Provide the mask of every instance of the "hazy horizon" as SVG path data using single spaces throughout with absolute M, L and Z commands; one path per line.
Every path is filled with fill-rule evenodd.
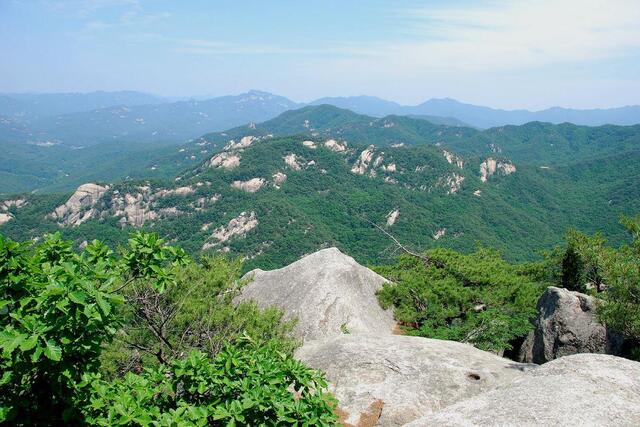
M 229 1 L 177 3 L 166 0 L 36 0 L 31 2 L 8 0 L 0 3 L 0 46 L 4 56 L 0 71 L 0 93 L 47 93 L 133 90 L 173 98 L 234 95 L 255 89 L 283 96 L 297 102 L 308 102 L 321 97 L 368 95 L 411 106 L 433 98 L 450 98 L 466 103 L 510 110 L 521 109 L 536 111 L 556 106 L 581 109 L 612 108 L 640 104 L 640 3 L 628 0 L 603 1 L 465 1 L 452 4 L 443 1 L 355 2 L 329 1 L 311 5 L 285 1 L 233 3 Z

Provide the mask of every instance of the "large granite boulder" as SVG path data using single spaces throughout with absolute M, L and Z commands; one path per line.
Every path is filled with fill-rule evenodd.
M 578 354 L 557 359 L 528 372 L 508 385 L 458 402 L 434 414 L 427 415 L 412 422 L 408 426 L 553 426 L 640 426 L 640 363 L 613 356 L 594 354 Z
M 383 277 L 357 263 L 354 259 L 342 253 L 336 247 L 321 250 L 305 257 L 281 269 L 269 271 L 253 270 L 246 275 L 252 281 L 244 287 L 240 299 L 245 300 L 255 300 L 260 307 L 277 306 L 283 310 L 286 318 L 298 318 L 296 333 L 305 340 L 318 339 L 346 334 L 370 333 L 391 335 L 395 325 L 392 313 L 381 308 L 377 300 L 376 293 L 386 281 Z
M 548 287 L 537 303 L 538 314 L 535 320 L 535 328 L 526 339 L 521 348 L 518 360 L 522 362 L 539 363 L 544 363 L 560 357 L 580 353 L 587 353 L 620 354 L 623 340 L 617 335 L 606 328 L 603 324 L 599 323 L 596 314 L 596 298 L 584 294 L 554 287 Z
M 58 225 L 67 225 L 76 226 L 93 217 L 96 213 L 94 206 L 109 188 L 108 186 L 103 186 L 92 183 L 87 183 L 78 187 L 72 195 L 64 204 L 57 207 L 49 216 L 58 221 Z
M 296 357 L 310 366 L 325 372 L 330 383 L 330 389 L 339 400 L 339 412 L 345 424 L 357 426 L 369 425 L 394 426 L 403 425 L 423 415 L 433 413 L 465 399 L 510 383 L 538 366 L 521 364 L 475 348 L 470 345 L 457 342 L 396 335 L 344 335 L 323 340 L 306 342 L 296 353 Z

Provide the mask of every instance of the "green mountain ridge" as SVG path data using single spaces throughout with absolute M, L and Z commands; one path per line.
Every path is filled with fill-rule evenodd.
M 479 243 L 500 249 L 510 261 L 536 258 L 537 252 L 559 243 L 565 230 L 572 225 L 589 233 L 600 229 L 615 243 L 625 236 L 617 216 L 640 211 L 638 192 L 640 177 L 637 165 L 640 160 L 639 127 L 584 128 L 575 126 L 538 124 L 481 131 L 434 125 L 422 120 L 394 116 L 376 120 L 332 107 L 320 106 L 285 113 L 278 119 L 206 135 L 189 144 L 200 153 L 198 166 L 187 169 L 171 180 L 133 181 L 110 185 L 94 202 L 80 202 L 78 208 L 55 218 L 50 214 L 69 197 L 57 195 L 28 195 L 22 207 L 9 206 L 5 211 L 13 217 L 0 227 L 0 232 L 16 239 L 36 238 L 61 228 L 65 236 L 79 243 L 96 237 L 111 243 L 123 242 L 132 227 L 141 226 L 154 230 L 190 252 L 217 251 L 245 257 L 245 268 L 277 268 L 320 248 L 335 245 L 364 263 L 381 262 L 398 254 L 393 242 L 372 224 L 380 226 L 408 246 L 419 250 L 442 246 L 470 252 Z M 277 136 L 278 131 L 297 133 L 302 128 L 308 132 L 293 136 Z M 180 156 L 192 156 L 191 152 L 181 152 Z

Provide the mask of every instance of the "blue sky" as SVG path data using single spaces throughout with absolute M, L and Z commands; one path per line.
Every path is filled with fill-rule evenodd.
M 495 107 L 539 109 L 555 105 L 586 108 L 640 104 L 640 0 L 424 1 L 214 1 L 118 0 L 0 0 L 0 92 L 49 92 L 129 89 L 174 96 L 235 94 L 254 88 L 269 91 L 304 102 L 318 97 L 369 94 L 409 104 L 435 97 L 447 97 Z

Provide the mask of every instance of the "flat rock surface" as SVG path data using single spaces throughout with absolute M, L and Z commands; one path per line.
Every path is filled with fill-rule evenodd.
M 425 416 L 409 424 L 413 427 L 424 426 L 640 426 L 640 363 L 613 356 L 596 354 L 578 354 L 559 358 L 527 373 L 506 386 L 461 401 L 434 414 Z
M 457 402 L 507 384 L 525 375 L 525 371 L 538 367 L 518 363 L 475 348 L 470 345 L 451 341 L 437 340 L 418 337 L 391 335 L 344 335 L 320 341 L 306 342 L 296 353 L 296 357 L 312 367 L 324 371 L 331 384 L 330 388 L 340 402 L 340 411 L 345 422 L 351 425 L 364 425 L 396 426 L 403 425 L 424 415 L 433 413 Z
M 391 335 L 395 325 L 391 311 L 381 309 L 375 294 L 386 281 L 382 276 L 359 264 L 352 258 L 342 253 L 336 248 L 328 248 L 311 254 L 281 269 L 269 271 L 253 270 L 244 277 L 254 278 L 242 291 L 241 300 L 255 300 L 260 307 L 277 306 L 283 310 L 286 318 L 298 318 L 296 329 L 297 334 L 306 341 L 346 334 L 370 333 Z

